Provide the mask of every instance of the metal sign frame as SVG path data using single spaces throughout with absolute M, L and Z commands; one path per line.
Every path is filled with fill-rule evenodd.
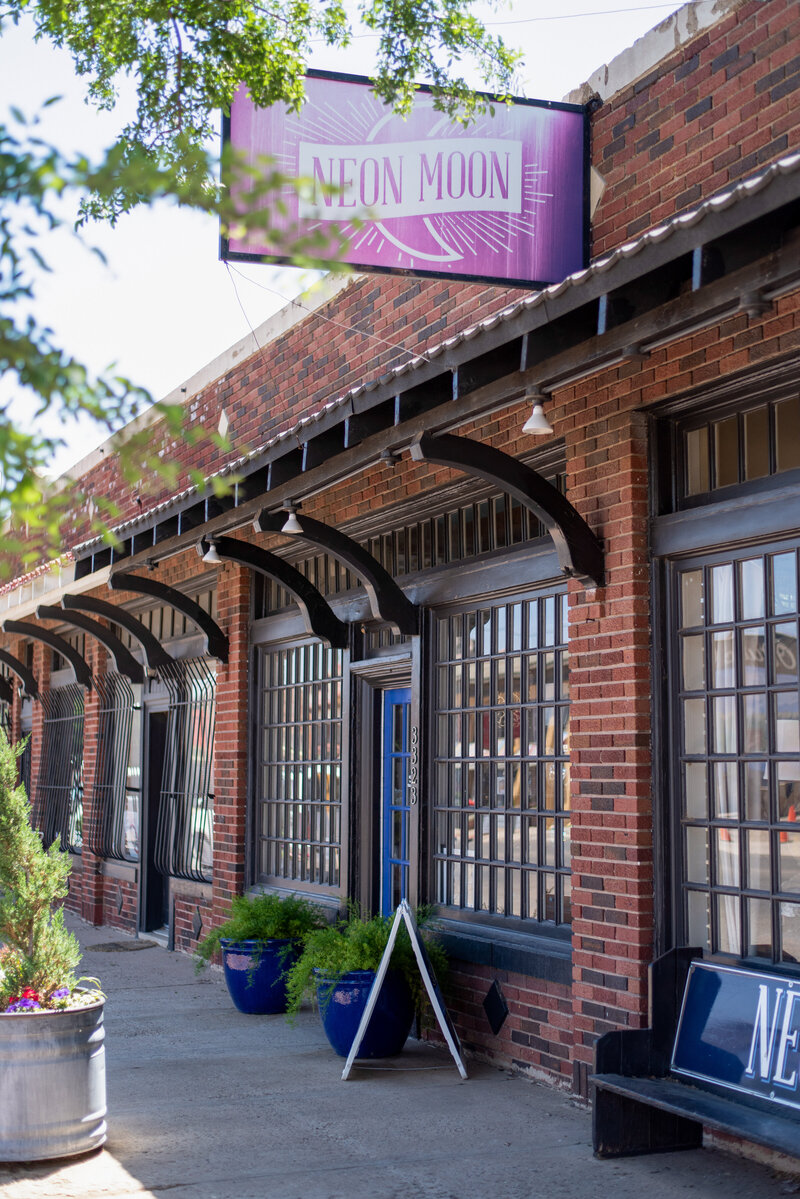
M 363 245 L 371 229 L 375 237 L 383 238 L 387 245 L 386 253 L 378 262 L 359 260 L 359 253 L 321 255 L 318 264 L 322 270 L 332 260 L 347 262 L 352 269 L 359 271 L 449 279 L 537 289 L 556 283 L 574 271 L 585 269 L 589 261 L 590 233 L 590 115 L 586 106 L 546 100 L 511 97 L 507 103 L 511 109 L 525 108 L 573 114 L 582 118 L 581 142 L 582 150 L 581 178 L 579 187 L 580 229 L 572 231 L 576 245 L 580 241 L 580 251 L 574 254 L 575 261 L 565 270 L 551 270 L 550 274 L 559 276 L 534 278 L 529 275 L 514 274 L 509 267 L 505 271 L 489 272 L 465 268 L 425 269 L 425 258 L 441 258 L 443 263 L 458 261 L 458 254 L 450 247 L 451 253 L 431 254 L 403 247 L 405 243 L 396 240 L 391 232 L 386 236 L 385 220 L 398 219 L 389 215 L 383 220 L 364 217 L 363 228 L 353 236 Z M 251 250 L 243 247 L 239 241 L 220 233 L 220 259 L 233 262 L 292 263 L 291 257 L 266 251 L 262 247 Z M 309 69 L 305 77 L 312 82 L 321 80 L 334 84 L 350 84 L 355 88 L 373 88 L 368 77 Z M 304 175 L 299 165 L 292 169 L 286 167 L 287 155 L 283 146 L 278 150 L 271 148 L 269 152 L 279 169 L 289 177 L 293 174 Z M 233 127 L 231 115 L 224 115 L 222 123 L 222 151 L 225 158 L 233 144 Z M 493 230 L 490 237 L 470 227 L 464 234 L 462 240 L 489 243 L 496 237 L 497 231 Z M 515 230 L 514 236 L 524 231 L 526 210 L 525 206 L 519 214 L 509 209 Z M 527 173 L 542 174 L 536 159 L 526 163 L 523 156 L 520 167 L 523 177 Z M 505 109 L 506 102 L 489 93 L 476 93 L 501 112 Z M 288 227 L 308 223 L 309 228 L 319 226 L 319 221 L 293 215 Z M 436 145 L 441 145 L 441 120 L 428 135 Z M 429 227 L 430 236 L 440 247 L 444 246 L 440 229 Z M 423 99 L 431 94 L 430 88 L 420 84 L 416 91 Z M 508 262 L 519 263 L 519 251 L 508 251 Z M 344 216 L 333 228 L 348 228 L 348 221 Z M 530 203 L 533 210 L 544 201 L 541 195 Z M 389 113 L 374 125 L 383 129 Z M 554 152 L 553 163 L 564 157 L 562 151 Z M 347 124 L 344 120 L 344 131 L 339 135 L 346 138 Z M 553 211 L 557 212 L 563 206 L 554 204 Z M 390 265 L 390 253 L 397 265 Z M 338 148 L 347 150 L 349 143 Z M 483 260 L 474 255 L 476 263 Z M 306 252 L 313 258 L 313 251 Z M 442 113 L 437 115 L 446 121 Z
M 392 954 L 401 923 L 405 923 L 424 985 L 438 1022 L 462 1079 L 467 1080 L 468 1076 L 462 1055 L 460 1041 L 447 1011 L 441 991 L 408 901 L 403 899 L 396 909 L 388 941 L 342 1074 L 342 1081 L 347 1080 L 368 1027 L 389 967 Z

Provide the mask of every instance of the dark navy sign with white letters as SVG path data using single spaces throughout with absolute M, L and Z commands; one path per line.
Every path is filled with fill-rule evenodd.
M 673 1054 L 672 1071 L 677 1074 L 708 1082 L 790 1107 L 800 1113 L 800 978 L 694 961 L 689 971 Z

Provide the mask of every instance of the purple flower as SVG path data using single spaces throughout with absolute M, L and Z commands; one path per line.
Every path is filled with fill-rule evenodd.
M 22 997 L 13 1002 L 5 1009 L 6 1013 L 10 1013 L 24 1011 L 41 1010 L 41 1005 L 37 1000 Z
M 50 1000 L 64 1000 L 69 998 L 70 994 L 70 990 L 66 987 L 60 987 L 52 992 L 50 996 Z

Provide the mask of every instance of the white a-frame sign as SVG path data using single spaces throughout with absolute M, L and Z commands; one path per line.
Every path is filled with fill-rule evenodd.
M 406 925 L 422 979 L 439 1025 L 462 1079 L 467 1079 L 467 1072 L 462 1057 L 460 1041 L 445 1006 L 443 996 L 408 902 L 403 898 L 396 910 L 388 941 L 342 1074 L 342 1081 L 348 1078 L 366 1032 L 388 970 L 401 921 Z

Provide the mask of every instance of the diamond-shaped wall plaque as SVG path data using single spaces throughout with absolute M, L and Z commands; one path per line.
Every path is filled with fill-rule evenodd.
M 489 1024 L 494 1035 L 498 1034 L 510 1011 L 497 979 L 495 979 L 485 997 L 483 1005 Z

